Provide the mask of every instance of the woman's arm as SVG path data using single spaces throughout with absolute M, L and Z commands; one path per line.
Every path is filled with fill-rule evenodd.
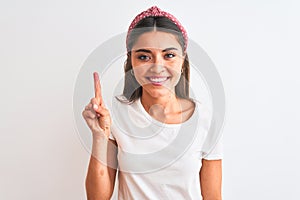
M 200 178 L 201 192 L 203 199 L 204 200 L 221 200 L 222 198 L 222 190 L 221 192 L 222 184 L 222 160 L 208 160 L 202 159 L 202 166 L 200 172 Z
M 117 146 L 115 141 L 109 139 L 111 123 L 111 119 L 110 115 L 109 110 L 105 107 L 101 92 L 101 86 L 98 73 L 94 72 L 93 74 L 94 78 L 94 83 L 95 97 L 91 99 L 90 103 L 86 106 L 82 114 L 87 123 L 88 126 L 91 130 L 93 137 L 92 151 L 86 179 L 85 183 L 86 187 L 87 196 L 88 200 L 103 200 L 110 199 L 114 189 L 115 180 L 117 165 Z
M 93 139 L 92 153 L 89 164 L 88 171 L 85 184 L 86 185 L 87 199 L 90 200 L 109 200 L 111 197 L 114 189 L 116 172 L 117 172 L 117 153 L 116 142 L 103 137 L 101 138 Z

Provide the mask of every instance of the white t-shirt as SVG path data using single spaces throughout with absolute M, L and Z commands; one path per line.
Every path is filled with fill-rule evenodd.
M 201 159 L 213 160 L 222 159 L 222 149 L 220 140 L 216 144 L 212 144 L 213 150 L 205 153 L 202 148 L 205 141 L 209 137 L 208 132 L 211 122 L 212 112 L 208 107 L 195 100 L 195 109 L 193 114 L 188 120 L 181 124 L 166 124 L 156 120 L 147 113 L 141 103 L 140 99 L 131 104 L 122 103 L 115 99 L 113 102 L 111 115 L 113 120 L 110 138 L 117 141 L 118 147 L 118 159 L 119 169 L 118 178 L 119 182 L 118 195 L 118 200 L 138 199 L 136 200 L 149 199 L 153 200 L 160 199 L 174 199 L 178 200 L 183 199 L 201 199 L 199 173 L 201 166 Z

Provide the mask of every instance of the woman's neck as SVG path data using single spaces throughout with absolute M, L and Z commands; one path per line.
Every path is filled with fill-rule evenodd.
M 141 103 L 146 111 L 151 114 L 153 112 L 161 112 L 165 114 L 166 115 L 173 113 L 176 113 L 181 112 L 181 107 L 179 102 L 178 99 L 174 93 L 170 93 L 169 95 L 166 95 L 159 97 L 156 98 L 151 96 L 149 93 L 143 92 L 141 98 Z

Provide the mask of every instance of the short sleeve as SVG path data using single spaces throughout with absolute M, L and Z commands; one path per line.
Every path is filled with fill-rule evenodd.
M 208 160 L 216 160 L 223 159 L 223 150 L 222 135 L 221 137 L 216 144 L 212 149 L 211 151 L 207 152 L 202 152 L 202 158 Z
M 112 132 L 111 130 L 109 137 L 109 139 L 114 140 L 116 139 L 114 137 Z
M 111 124 L 109 139 L 114 140 L 116 140 L 114 135 L 116 131 L 116 129 L 114 125 L 114 123 Z
M 110 132 L 109 139 L 114 140 L 115 140 L 115 138 L 113 134 L 113 133 L 115 130 L 114 126 L 112 123 L 110 130 Z

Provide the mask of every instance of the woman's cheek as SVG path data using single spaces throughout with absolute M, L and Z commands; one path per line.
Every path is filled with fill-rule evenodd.
M 145 73 L 142 67 L 141 66 L 137 66 L 133 68 L 133 71 L 135 78 L 140 85 L 141 85 L 145 84 L 146 80 L 144 80 Z

